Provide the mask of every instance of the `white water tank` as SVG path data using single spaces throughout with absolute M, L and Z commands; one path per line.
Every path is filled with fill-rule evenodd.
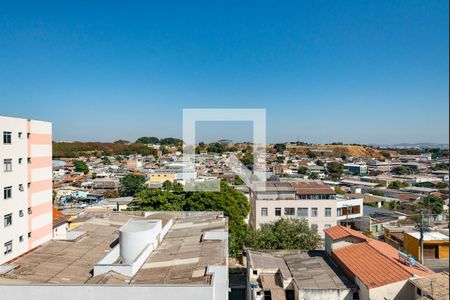
M 153 220 L 131 219 L 119 229 L 119 235 L 120 255 L 123 260 L 123 264 L 132 264 L 148 244 L 157 243 L 157 238 L 162 230 L 162 224 L 161 220 Z

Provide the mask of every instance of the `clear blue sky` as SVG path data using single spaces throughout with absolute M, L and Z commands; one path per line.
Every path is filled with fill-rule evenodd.
M 2 1 L 0 8 L 0 114 L 48 120 L 54 123 L 54 140 L 90 140 L 109 141 L 121 138 L 132 140 L 142 135 L 181 137 L 182 108 L 267 108 L 269 142 L 296 140 L 315 142 L 399 143 L 404 142 L 448 142 L 449 39 L 448 41 L 448 0 L 358 1 L 350 0 L 334 1 L 281 1 L 249 1 L 183 1 L 166 4 L 150 4 L 146 1 Z M 199 139 L 211 140 L 223 138 L 248 140 L 252 127 L 245 128 L 225 125 L 203 130 Z

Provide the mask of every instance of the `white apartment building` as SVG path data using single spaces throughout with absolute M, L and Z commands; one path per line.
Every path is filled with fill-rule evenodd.
M 1 192 L 0 205 L 0 218 L 3 218 L 3 225 L 0 225 L 0 264 L 10 261 L 47 241 L 52 238 L 52 124 L 47 122 L 0 116 L 0 134 L 2 139 L 0 143 L 0 162 L 2 166 L 0 170 L 0 188 Z
M 352 224 L 352 219 L 363 216 L 363 198 L 352 199 L 348 199 L 342 196 L 337 196 L 333 189 L 321 182 L 317 181 L 305 181 L 303 182 L 266 182 L 266 191 L 250 191 L 250 198 L 251 203 L 250 224 L 253 228 L 260 228 L 261 224 L 274 222 L 280 218 L 303 218 L 307 220 L 310 227 L 322 237 L 324 237 L 323 229 L 329 228 L 338 224 Z

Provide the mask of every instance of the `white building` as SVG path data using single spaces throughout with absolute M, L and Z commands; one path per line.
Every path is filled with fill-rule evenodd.
M 0 188 L 3 192 L 0 201 L 0 216 L 4 221 L 3 226 L 0 226 L 0 264 L 7 262 L 28 251 L 44 243 L 52 238 L 52 124 L 47 122 L 0 116 L 0 132 L 2 139 L 0 146 L 0 162 L 2 166 L 0 173 Z
M 34 299 L 56 299 L 62 295 L 68 300 L 89 299 L 134 300 L 155 299 L 228 300 L 228 220 L 219 212 L 147 212 L 119 213 L 104 209 L 87 210 L 81 218 L 77 231 L 83 234 L 81 238 L 62 237 L 51 241 L 17 259 L 12 263 L 15 267 L 0 277 L 0 292 L 2 299 L 28 300 L 32 294 Z
M 250 198 L 251 203 L 250 224 L 253 228 L 260 228 L 261 224 L 273 222 L 281 218 L 292 218 L 296 217 L 306 219 L 311 228 L 316 231 L 323 237 L 323 229 L 324 229 L 340 224 L 351 223 L 352 219 L 363 216 L 363 198 L 349 199 L 343 197 L 337 196 L 333 189 L 318 181 L 306 181 L 302 182 L 266 182 L 266 191 L 250 191 Z

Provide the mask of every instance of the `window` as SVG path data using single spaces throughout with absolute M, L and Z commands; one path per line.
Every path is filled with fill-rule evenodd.
M 24 188 L 23 184 L 19 184 L 19 191 L 22 191 L 20 192 L 24 191 Z
M 289 216 L 294 216 L 295 214 L 295 208 L 284 208 L 284 215 Z
M 5 249 L 4 254 L 8 254 L 8 253 L 12 252 L 12 241 L 12 240 L 5 243 L 4 244 Z
M 12 214 L 6 214 L 8 215 L 4 215 L 4 227 L 8 227 L 12 225 Z
M 318 215 L 318 208 L 311 208 L 311 217 L 317 217 Z
M 3 143 L 6 144 L 11 144 L 11 132 L 3 132 Z
M 7 186 L 9 187 L 5 187 L 4 190 L 4 199 L 8 199 L 12 198 L 12 186 Z
M 275 208 L 275 216 L 281 216 L 281 208 Z
M 21 158 L 19 158 L 18 161 L 19 164 L 22 164 L 23 159 Z
M 308 208 L 298 208 L 297 212 L 297 216 L 300 217 L 308 217 Z
M 316 224 L 311 224 L 311 231 L 316 232 L 318 232 L 318 225 Z
M 264 207 L 262 208 L 261 209 L 261 216 L 268 216 L 268 208 Z
M 31 238 L 31 232 L 28 232 L 28 238 Z
M 22 234 L 19 238 L 19 242 L 23 242 L 23 236 Z
M 28 157 L 27 159 L 27 163 L 30 164 L 31 162 L 31 158 Z
M 253 270 L 253 274 L 256 275 L 258 274 L 258 271 L 257 270 Z
M 30 133 L 27 133 L 27 139 L 31 138 L 30 137 Z
M 325 217 L 331 217 L 331 208 L 325 208 Z
M 325 223 L 324 228 L 330 228 L 331 226 L 331 224 L 326 224 Z
M 30 206 L 28 209 L 28 214 L 32 214 L 32 209 Z
M 18 132 L 18 138 L 21 139 L 22 137 L 22 132 Z
M 4 172 L 11 172 L 12 170 L 12 159 L 4 159 Z
M 19 210 L 19 217 L 23 217 L 24 215 L 24 214 L 23 210 Z

